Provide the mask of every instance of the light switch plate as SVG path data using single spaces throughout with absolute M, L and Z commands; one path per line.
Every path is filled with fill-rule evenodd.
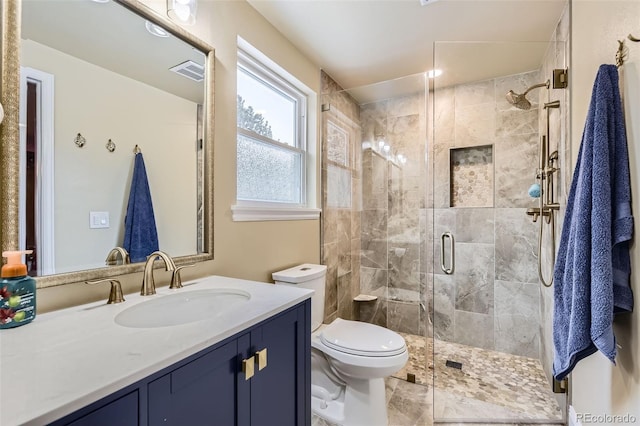
M 98 212 L 90 211 L 90 229 L 110 228 L 109 219 L 109 212 Z

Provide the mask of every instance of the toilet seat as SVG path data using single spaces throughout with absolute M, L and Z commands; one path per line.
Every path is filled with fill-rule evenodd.
M 345 320 L 338 318 L 335 321 L 323 328 L 319 336 L 322 343 L 331 349 L 348 354 L 369 357 L 390 357 L 402 354 L 407 351 L 404 339 L 398 334 L 385 328 L 372 324 L 357 321 Z

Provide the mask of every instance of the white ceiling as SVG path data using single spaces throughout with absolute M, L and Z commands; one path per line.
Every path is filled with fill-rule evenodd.
M 439 0 L 422 7 L 419 0 L 247 0 L 253 7 L 277 28 L 308 57 L 318 64 L 342 86 L 349 89 L 421 73 L 434 67 L 434 43 L 436 44 L 435 64 L 445 72 L 435 84 L 441 86 L 534 70 L 540 66 L 548 43 L 566 5 L 566 0 Z
M 101 3 L 90 1 L 66 0 L 23 0 L 21 38 L 32 40 L 85 61 L 201 104 L 204 94 L 204 83 L 190 80 L 169 70 L 172 67 L 188 60 L 192 60 L 202 65 L 205 59 L 202 53 L 183 41 L 173 36 L 161 38 L 152 35 L 145 29 L 145 20 L 121 5 L 114 2 Z

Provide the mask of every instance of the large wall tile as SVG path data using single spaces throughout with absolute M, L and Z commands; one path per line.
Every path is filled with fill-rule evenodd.
M 327 265 L 327 269 L 325 287 L 325 320 L 331 315 L 337 311 L 337 293 L 338 274 L 337 276 L 338 252 L 337 243 L 327 243 L 329 244 L 324 244 L 322 264 Z
M 524 356 L 535 358 L 539 358 L 539 323 L 523 316 L 515 315 L 504 315 L 502 316 L 496 316 L 495 331 L 495 349 L 499 351 Z
M 496 128 L 496 112 L 495 101 L 490 103 L 480 104 L 461 107 L 456 106 L 455 133 L 455 146 L 460 147 L 474 146 L 491 144 L 495 138 Z
M 538 109 L 531 109 L 529 110 L 514 110 L 498 111 L 496 118 L 496 137 L 504 137 L 534 133 L 538 134 L 539 114 Z
M 455 285 L 452 277 L 445 275 L 435 275 L 433 285 L 433 330 L 434 336 L 438 339 L 449 341 L 454 341 L 455 309 L 454 303 L 455 291 Z
M 534 134 L 513 136 L 498 140 L 495 147 L 496 177 L 496 192 L 495 203 L 496 207 L 528 207 L 537 206 L 537 199 L 531 198 L 528 194 L 529 186 L 539 181 L 535 178 L 538 165 L 538 133 Z
M 450 201 L 451 188 L 450 185 L 450 148 L 454 145 L 451 142 L 447 143 L 440 143 L 434 146 L 432 169 L 433 179 L 433 204 L 434 208 L 447 208 L 451 206 Z
M 360 284 L 361 292 L 364 294 L 374 295 L 383 298 L 387 299 L 387 291 L 388 271 L 385 269 L 372 268 L 361 266 L 360 271 Z
M 375 301 L 371 302 L 357 302 L 357 309 L 359 309 L 359 315 L 360 321 L 366 322 L 385 327 L 387 327 L 387 299 L 379 298 Z
M 434 111 L 434 139 L 436 144 L 446 141 L 454 140 L 455 136 L 455 125 L 454 121 L 455 117 L 455 88 L 447 88 L 445 89 L 437 89 L 434 93 L 434 102 L 435 106 Z
M 539 224 L 532 222 L 530 216 L 526 216 L 526 209 L 496 209 L 496 237 L 495 244 L 496 266 L 496 278 L 503 281 L 538 282 L 537 265 L 537 228 Z
M 455 269 L 456 291 L 455 308 L 460 310 L 485 314 L 493 313 L 494 303 L 494 246 L 490 244 L 481 244 L 459 243 L 456 247 L 456 261 Z
M 419 244 L 398 244 L 389 247 L 389 297 L 405 301 L 413 301 L 418 302 L 420 293 L 420 283 L 419 260 L 420 262 Z
M 418 323 L 420 318 L 419 308 L 420 309 L 419 303 L 415 302 L 406 302 L 389 300 L 388 305 L 388 315 L 387 326 L 392 330 L 417 335 L 419 332 L 419 327 Z
M 495 94 L 495 81 L 492 79 L 478 82 L 475 82 L 459 85 L 455 87 L 456 108 L 469 106 L 494 102 Z
M 456 242 L 463 243 L 477 243 L 494 244 L 494 208 L 462 208 L 455 209 L 456 217 L 456 227 L 455 236 Z
M 337 309 L 339 317 L 345 319 L 354 319 L 354 306 L 353 297 L 356 296 L 352 294 L 351 278 L 351 274 L 350 272 L 342 276 L 338 277 L 337 288 Z
M 493 314 L 482 314 L 457 310 L 454 315 L 455 317 L 454 338 L 456 342 L 461 344 L 478 347 L 486 349 L 494 349 L 494 321 Z
M 412 115 L 418 115 L 423 110 L 424 100 L 423 96 L 409 95 L 390 99 L 387 102 L 387 115 L 389 116 L 396 117 Z

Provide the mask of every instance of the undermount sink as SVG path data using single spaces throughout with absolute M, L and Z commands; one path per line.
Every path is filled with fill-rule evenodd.
M 251 297 L 250 293 L 242 290 L 229 288 L 212 289 L 187 291 L 182 290 L 174 294 L 163 296 L 156 296 L 151 300 L 130 307 L 117 314 L 114 320 L 118 325 L 133 328 L 154 328 L 171 326 L 189 323 L 214 318 L 222 313 L 238 307 L 247 302 Z

